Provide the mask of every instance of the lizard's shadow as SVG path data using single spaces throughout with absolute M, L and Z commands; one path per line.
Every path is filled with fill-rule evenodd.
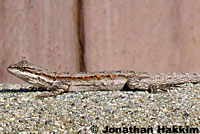
M 27 88 L 13 89 L 2 89 L 1 88 L 0 93 L 6 93 L 10 92 L 13 93 L 11 92 L 16 93 L 21 93 L 25 92 L 23 93 L 32 92 L 46 92 L 46 91 L 50 92 L 50 90 L 45 89 L 41 88 L 31 87 L 32 88 Z M 126 83 L 121 91 L 128 92 L 134 92 L 141 91 L 139 92 L 144 91 L 146 90 L 137 89 L 133 89 L 135 90 L 129 88 Z
M 127 83 L 126 83 L 121 91 L 130 92 L 134 92 L 141 91 L 139 92 L 143 91 L 142 92 L 148 91 L 150 94 L 151 92 L 152 91 L 148 90 L 134 89 L 134 90 L 129 88 L 127 85 Z
M 22 92 L 39 92 L 37 91 L 42 92 L 48 91 L 48 90 L 41 88 L 29 88 L 31 89 L 27 88 L 23 88 L 19 89 L 4 89 L 0 90 L 0 93 L 2 93 L 15 92 L 13 93 Z

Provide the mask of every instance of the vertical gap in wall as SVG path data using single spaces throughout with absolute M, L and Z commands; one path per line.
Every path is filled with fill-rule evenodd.
M 78 0 L 77 7 L 78 5 L 78 21 L 77 19 L 78 23 L 78 33 L 79 49 L 79 57 L 80 71 L 83 72 L 87 71 L 86 69 L 85 60 L 84 55 L 85 57 L 85 44 L 84 29 L 84 13 L 83 4 L 83 0 Z

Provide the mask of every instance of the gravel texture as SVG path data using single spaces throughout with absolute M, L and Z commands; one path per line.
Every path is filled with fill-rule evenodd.
M 22 85 L 0 84 L 0 133 L 26 133 L 30 132 L 35 133 L 47 133 L 51 132 L 60 133 L 103 133 L 107 126 L 110 128 L 120 128 L 122 129 L 131 127 L 144 128 L 152 127 L 155 133 L 157 132 L 158 126 L 166 126 L 167 128 L 178 127 L 183 127 L 198 128 L 200 134 L 200 85 L 186 84 L 180 87 L 177 87 L 167 92 L 162 92 L 154 94 L 146 92 L 107 91 L 87 92 L 67 93 L 53 97 L 38 99 L 36 95 L 40 95 L 45 92 L 39 91 L 29 90 L 30 85 Z M 110 129 L 111 134 L 115 129 Z

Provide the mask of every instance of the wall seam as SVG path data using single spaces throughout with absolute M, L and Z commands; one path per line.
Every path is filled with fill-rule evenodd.
M 77 4 L 78 16 L 77 24 L 78 26 L 77 25 L 78 30 L 78 34 L 79 50 L 79 63 L 80 67 L 79 71 L 84 72 L 88 70 L 86 70 L 85 57 L 85 38 L 84 33 L 85 35 L 84 30 L 84 13 L 83 4 L 83 0 L 78 0 Z

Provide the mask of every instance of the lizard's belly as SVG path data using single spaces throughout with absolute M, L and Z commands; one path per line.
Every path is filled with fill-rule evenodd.
M 68 90 L 69 92 L 72 91 L 72 92 L 75 91 L 108 91 L 121 90 L 124 86 L 127 81 L 127 79 L 123 78 L 125 79 L 118 78 L 120 79 L 109 80 L 111 79 L 98 80 L 82 81 L 71 82 L 71 83 Z

